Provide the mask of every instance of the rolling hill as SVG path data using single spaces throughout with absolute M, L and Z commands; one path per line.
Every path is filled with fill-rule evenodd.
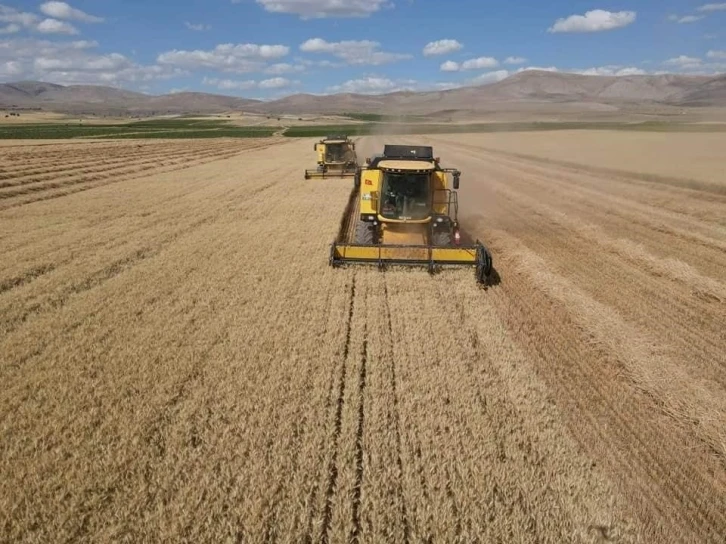
M 104 86 L 77 85 L 65 86 L 42 82 L 21 82 L 0 84 L 0 108 L 34 108 L 65 113 L 112 114 L 216 113 L 234 110 L 268 113 L 312 114 L 354 112 L 400 114 L 430 114 L 462 111 L 473 112 L 500 109 L 525 111 L 555 105 L 574 111 L 616 111 L 641 106 L 700 107 L 726 107 L 726 75 L 712 76 L 690 76 L 670 74 L 650 76 L 594 76 L 532 70 L 519 73 L 493 84 L 465 87 L 444 91 L 422 92 L 401 91 L 378 95 L 345 93 L 329 95 L 297 94 L 269 102 L 207 93 L 185 92 L 155 96 Z

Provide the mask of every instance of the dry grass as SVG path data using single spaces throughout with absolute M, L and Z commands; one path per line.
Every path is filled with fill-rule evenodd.
M 103 142 L 1 147 L 0 214 L 0 532 L 2 541 L 385 542 L 722 542 L 726 536 L 726 477 L 724 447 L 726 368 L 724 195 L 642 176 L 607 177 L 601 170 L 576 168 L 494 151 L 481 135 L 428 138 L 447 165 L 462 168 L 462 220 L 469 233 L 490 243 L 502 284 L 481 291 L 469 269 L 430 277 L 422 270 L 331 269 L 327 264 L 328 244 L 336 237 L 351 180 L 302 180 L 302 169 L 312 160 L 310 140 Z M 618 151 L 595 166 L 631 168 Z M 379 150 L 382 139 L 361 141 L 361 154 Z M 539 143 L 528 140 L 517 152 L 536 156 Z M 570 142 L 570 135 L 539 134 L 541 140 Z M 715 174 L 703 171 L 690 177 L 711 182 Z

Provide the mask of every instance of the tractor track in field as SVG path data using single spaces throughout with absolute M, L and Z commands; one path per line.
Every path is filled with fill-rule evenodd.
M 345 341 L 341 357 L 340 374 L 338 382 L 336 399 L 334 405 L 335 409 L 333 433 L 331 439 L 332 454 L 328 465 L 324 509 L 322 519 L 322 530 L 321 541 L 325 544 L 329 543 L 332 526 L 334 501 L 339 472 L 338 462 L 339 444 L 341 435 L 343 411 L 345 395 L 346 374 L 350 352 L 352 328 L 356 295 L 356 277 L 353 273 L 351 280 L 349 303 L 349 308 L 345 328 Z
M 390 362 L 390 380 L 392 401 L 393 423 L 393 429 L 395 441 L 396 461 L 398 476 L 396 483 L 396 494 L 401 507 L 401 516 L 403 527 L 403 544 L 409 544 L 411 531 L 407 505 L 403 482 L 404 468 L 402 453 L 401 427 L 399 403 L 398 382 L 396 370 L 397 362 L 393 346 L 393 323 L 391 313 L 388 286 L 384 273 L 383 289 L 384 305 L 384 316 L 386 328 L 389 332 L 389 341 L 386 349 Z
M 364 439 L 365 417 L 365 394 L 367 373 L 368 353 L 367 326 L 363 328 L 363 342 L 360 355 L 361 361 L 358 384 L 358 392 L 359 400 L 358 404 L 357 425 L 355 441 L 355 482 L 353 487 L 352 508 L 352 525 L 349 542 L 358 542 L 361 535 L 361 497 L 363 485 L 364 471 Z

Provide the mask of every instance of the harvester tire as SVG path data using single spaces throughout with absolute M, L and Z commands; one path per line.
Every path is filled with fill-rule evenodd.
M 434 230 L 432 233 L 432 244 L 435 246 L 450 246 L 452 243 L 452 233 L 448 230 L 442 230 L 438 231 Z
M 376 226 L 363 221 L 359 221 L 356 226 L 355 237 L 355 244 L 361 244 L 372 245 L 376 243 Z

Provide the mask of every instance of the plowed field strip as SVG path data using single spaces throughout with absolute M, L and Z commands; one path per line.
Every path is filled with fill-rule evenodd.
M 331 438 L 332 452 L 327 471 L 327 482 L 325 488 L 325 507 L 323 515 L 322 536 L 322 542 L 329 542 L 331 529 L 335 494 L 338 482 L 339 466 L 338 468 L 339 445 L 342 425 L 343 409 L 345 393 L 347 362 L 350 352 L 350 339 L 356 292 L 355 287 L 355 276 L 353 276 L 350 291 L 349 304 L 349 310 L 345 326 L 345 344 L 342 352 L 339 380 L 336 388 L 334 426 L 333 434 Z
M 83 174 L 88 174 L 101 170 L 108 170 L 115 166 L 141 163 L 149 159 L 161 161 L 171 159 L 205 151 L 225 152 L 246 151 L 268 146 L 269 142 L 259 141 L 257 142 L 246 142 L 245 146 L 234 142 L 225 142 L 215 145 L 191 145 L 184 149 L 171 145 L 151 147 L 147 146 L 131 151 L 120 147 L 121 152 L 108 150 L 104 153 L 100 153 L 96 150 L 71 161 L 58 161 L 42 156 L 35 158 L 25 167 L 18 168 L 13 171 L 6 171 L 1 177 L 0 188 L 10 187 L 61 179 L 78 173 Z M 43 164 L 42 168 L 38 166 L 39 162 Z
M 141 157 L 137 156 L 122 157 L 112 161 L 98 161 L 90 168 L 87 162 L 85 166 L 71 166 L 67 169 L 58 168 L 51 163 L 43 169 L 32 173 L 25 173 L 12 179 L 12 181 L 6 181 L 0 184 L 0 198 L 4 198 L 22 190 L 30 192 L 35 186 L 44 185 L 49 183 L 61 184 L 70 179 L 80 176 L 92 176 L 98 173 L 110 173 L 117 172 L 122 173 L 126 169 L 142 166 L 148 164 L 155 164 L 163 166 L 165 161 L 178 159 L 189 155 L 178 150 L 165 153 L 156 153 Z M 218 150 L 221 155 L 223 150 Z
M 17 189 L 6 189 L 5 192 L 0 191 L 0 210 L 44 200 L 57 198 L 108 184 L 132 179 L 152 170 L 158 173 L 168 172 L 183 169 L 198 164 L 203 164 L 210 161 L 226 159 L 236 155 L 239 151 L 212 150 L 207 152 L 179 155 L 179 161 L 168 164 L 160 164 L 158 160 L 150 160 L 115 169 L 102 170 L 88 174 L 81 173 L 78 177 L 69 179 L 59 183 L 47 183 L 40 185 L 23 186 Z

